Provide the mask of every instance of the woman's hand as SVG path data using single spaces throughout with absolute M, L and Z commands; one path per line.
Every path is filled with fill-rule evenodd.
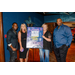
M 42 37 L 45 38 L 44 34 Z
M 25 48 L 22 47 L 20 47 L 20 51 L 21 51 Z
M 46 38 L 44 35 L 42 36 L 46 41 L 51 42 L 51 39 L 50 38 Z

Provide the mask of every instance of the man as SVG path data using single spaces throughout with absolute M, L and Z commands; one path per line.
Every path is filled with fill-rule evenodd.
M 13 23 L 12 26 L 12 27 L 7 33 L 7 49 L 9 50 L 10 54 L 10 62 L 14 62 L 16 57 L 16 52 L 17 54 L 16 50 L 18 49 L 18 39 L 17 32 L 16 31 L 18 27 L 17 23 Z
M 72 36 L 71 30 L 68 26 L 64 25 L 63 26 L 62 19 L 58 18 L 57 21 L 57 25 L 58 25 L 55 29 L 53 33 L 54 49 L 54 53 L 55 51 L 56 58 L 58 62 L 66 62 L 66 57 L 69 46 L 70 48 L 71 42 L 73 37 Z
M 74 43 L 75 41 L 75 27 L 74 29 Z

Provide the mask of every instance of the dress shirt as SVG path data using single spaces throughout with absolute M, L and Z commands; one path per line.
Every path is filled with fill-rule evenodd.
M 53 35 L 53 39 L 54 45 L 57 49 L 58 48 L 65 44 L 68 46 L 70 46 L 73 36 L 72 35 L 70 27 L 67 26 L 62 24 L 58 30 L 58 25 L 54 30 Z

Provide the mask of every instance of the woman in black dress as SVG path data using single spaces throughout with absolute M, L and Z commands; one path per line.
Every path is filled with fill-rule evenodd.
M 27 57 L 25 56 L 28 56 L 28 49 L 26 47 L 26 43 L 27 31 L 26 26 L 23 22 L 23 24 L 21 24 L 21 27 L 19 33 L 18 31 L 18 36 L 20 47 L 19 53 L 20 55 L 20 62 L 24 62 L 23 61 L 24 58 L 26 63 L 27 60 Z

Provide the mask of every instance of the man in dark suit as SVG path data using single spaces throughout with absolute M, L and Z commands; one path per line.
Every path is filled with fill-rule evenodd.
M 14 23 L 13 22 L 12 27 L 7 33 L 7 49 L 9 50 L 10 54 L 10 62 L 14 62 L 16 57 L 17 52 L 16 52 L 18 48 L 18 39 L 17 32 L 16 31 L 18 27 L 17 23 Z

